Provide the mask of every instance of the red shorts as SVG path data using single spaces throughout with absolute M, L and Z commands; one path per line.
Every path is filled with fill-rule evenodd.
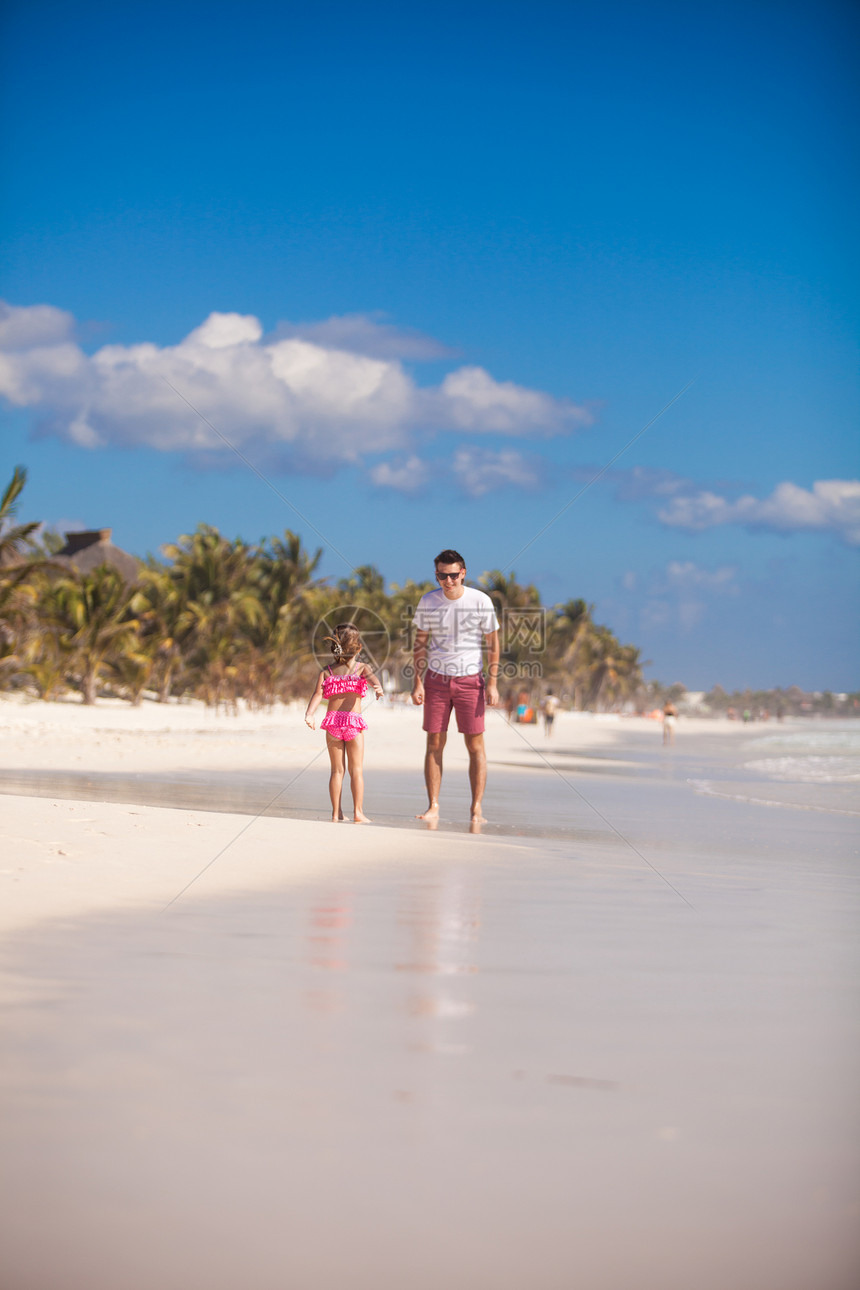
M 483 674 L 479 673 L 462 676 L 446 676 L 428 671 L 424 679 L 425 690 L 423 728 L 426 733 L 438 733 L 447 731 L 452 708 L 456 714 L 458 731 L 463 734 L 478 734 L 484 732 L 484 719 L 485 707 Z

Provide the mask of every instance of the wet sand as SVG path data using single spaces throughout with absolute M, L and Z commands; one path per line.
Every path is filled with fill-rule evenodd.
M 858 860 L 851 783 L 803 785 L 782 806 L 735 799 L 761 792 L 761 772 L 746 770 L 748 733 L 693 731 L 666 753 L 649 727 L 560 722 L 551 749 L 533 729 L 522 739 L 499 728 L 487 802 L 493 828 L 478 837 L 465 833 L 462 763 L 453 758 L 442 829 L 430 833 L 409 818 L 421 777 L 402 765 L 410 730 L 389 713 L 376 729 L 379 767 L 368 793 L 384 827 L 331 826 L 324 813 L 325 768 L 314 763 L 276 809 L 257 818 L 260 799 L 285 776 L 240 726 L 214 726 L 213 753 L 178 770 L 186 736 L 111 729 L 111 714 L 73 741 L 63 712 L 44 733 L 25 723 L 7 737 L 2 797 L 2 978 L 6 1017 L 1 1242 L 9 1290 L 258 1290 L 452 1286 L 473 1290 L 848 1290 L 858 1282 Z M 190 794 L 180 806 L 140 804 L 161 789 Z M 51 748 L 77 748 L 82 761 L 51 767 Z M 237 767 L 218 764 L 220 728 Z M 695 785 L 741 786 L 731 797 Z M 161 765 L 146 750 L 162 737 Z

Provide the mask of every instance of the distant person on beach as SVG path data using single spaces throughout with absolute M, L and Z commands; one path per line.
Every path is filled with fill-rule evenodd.
M 552 736 L 555 717 L 559 705 L 558 700 L 554 694 L 552 688 L 549 688 L 541 704 L 541 711 L 543 716 L 545 736 L 547 737 Z
M 358 630 L 351 622 L 337 625 L 332 636 L 327 638 L 334 661 L 321 671 L 306 711 L 305 722 L 312 729 L 316 729 L 313 715 L 322 700 L 327 700 L 328 708 L 320 728 L 326 731 L 326 742 L 331 764 L 329 787 L 333 822 L 343 821 L 342 792 L 345 769 L 348 769 L 353 802 L 355 823 L 371 823 L 363 811 L 364 782 L 363 775 L 364 733 L 368 725 L 361 715 L 361 700 L 366 694 L 369 682 L 375 692 L 377 700 L 383 697 L 383 689 L 369 665 L 358 660 L 363 645 Z
M 663 708 L 663 745 L 669 745 L 673 744 L 674 740 L 675 727 L 677 718 L 677 710 L 674 704 L 668 699 Z
M 483 823 L 482 802 L 486 780 L 486 757 L 484 745 L 485 696 L 488 705 L 498 706 L 499 625 L 491 599 L 485 592 L 465 586 L 466 564 L 460 553 L 448 548 L 435 558 L 435 572 L 439 587 L 420 598 L 413 620 L 415 626 L 413 704 L 424 707 L 423 728 L 427 736 L 424 770 L 429 806 L 420 818 L 432 824 L 438 821 L 444 750 L 452 709 L 456 714 L 458 731 L 463 735 L 468 754 L 471 795 L 471 818 L 474 824 Z M 484 686 L 482 650 L 486 640 L 489 672 Z

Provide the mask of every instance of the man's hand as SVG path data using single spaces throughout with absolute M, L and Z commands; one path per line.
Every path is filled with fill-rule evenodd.
M 425 696 L 423 682 L 417 679 L 412 690 L 412 705 L 419 706 L 423 705 Z
M 497 629 L 485 634 L 485 641 L 487 656 L 486 702 L 491 707 L 496 707 L 500 704 L 498 685 L 497 681 L 499 672 L 500 648 L 499 633 Z

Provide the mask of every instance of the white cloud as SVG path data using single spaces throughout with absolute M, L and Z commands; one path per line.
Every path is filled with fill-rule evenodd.
M 496 488 L 507 485 L 524 488 L 534 488 L 540 483 L 540 476 L 536 465 L 526 460 L 521 453 L 513 450 L 495 451 L 478 448 L 462 448 L 453 455 L 453 475 L 460 487 L 470 496 L 479 497 Z
M 849 545 L 860 545 L 860 480 L 823 480 L 814 482 L 811 491 L 787 481 L 780 483 L 769 497 L 762 499 L 747 495 L 732 501 L 714 492 L 704 491 L 688 496 L 674 497 L 657 515 L 664 525 L 697 531 L 728 524 L 787 533 L 801 530 L 833 532 Z
M 666 575 L 670 586 L 679 589 L 697 588 L 717 592 L 727 592 L 735 595 L 737 591 L 736 577 L 737 569 L 733 566 L 722 566 L 714 570 L 705 569 L 690 561 L 682 562 L 674 561 L 667 564 Z
M 21 307 L 11 306 L 0 300 L 0 350 L 19 350 L 45 344 L 50 344 L 67 339 L 74 333 L 74 318 L 64 311 L 48 305 Z
M 566 400 L 556 400 L 545 394 L 507 382 L 497 382 L 483 369 L 476 367 L 463 367 L 445 377 L 439 390 L 430 395 L 433 407 L 438 409 L 450 424 L 463 430 L 493 431 L 521 435 L 534 431 L 553 432 L 576 425 L 583 426 L 591 423 L 591 414 L 584 408 L 576 406 Z
M 495 451 L 476 447 L 465 447 L 457 450 L 450 459 L 446 458 L 441 470 L 431 461 L 422 460 L 415 455 L 383 462 L 371 468 L 367 474 L 375 485 L 413 494 L 426 486 L 435 477 L 449 479 L 468 495 L 476 498 L 501 487 L 535 488 L 540 482 L 539 466 L 514 450 Z
M 427 463 L 413 454 L 403 459 L 381 462 L 369 470 L 369 476 L 375 485 L 407 493 L 415 493 L 425 486 L 432 473 Z
M 236 447 L 297 468 L 321 469 L 359 461 L 369 454 L 397 451 L 410 453 L 420 432 L 444 431 L 527 435 L 570 431 L 588 422 L 590 414 L 570 402 L 494 378 L 478 367 L 459 368 L 434 387 L 420 387 L 396 357 L 378 357 L 332 344 L 339 327 L 343 344 L 346 332 L 396 348 L 399 333 L 360 315 L 319 324 L 314 339 L 296 334 L 265 339 L 259 319 L 236 314 L 213 314 L 176 345 L 105 345 L 89 356 L 71 339 L 71 316 L 46 306 L 18 310 L 4 305 L 0 323 L 9 342 L 0 356 L 0 391 L 12 404 L 35 409 L 42 432 L 55 434 L 91 450 L 105 445 L 142 446 L 209 459 L 228 450 L 189 403 Z M 503 453 L 494 466 L 500 481 L 506 469 Z M 487 479 L 494 468 L 487 457 L 482 474 Z M 185 404 L 165 381 L 189 401 Z
M 416 330 L 397 327 L 382 320 L 379 314 L 352 314 L 337 316 L 315 323 L 280 323 L 273 334 L 272 340 L 297 338 L 307 340 L 325 347 L 361 354 L 371 358 L 425 361 L 452 358 L 454 353 L 448 347 Z
M 192 331 L 186 339 L 186 345 L 201 345 L 210 349 L 226 349 L 246 343 L 257 343 L 263 334 L 262 324 L 255 317 L 232 314 L 213 313 L 197 328 Z

